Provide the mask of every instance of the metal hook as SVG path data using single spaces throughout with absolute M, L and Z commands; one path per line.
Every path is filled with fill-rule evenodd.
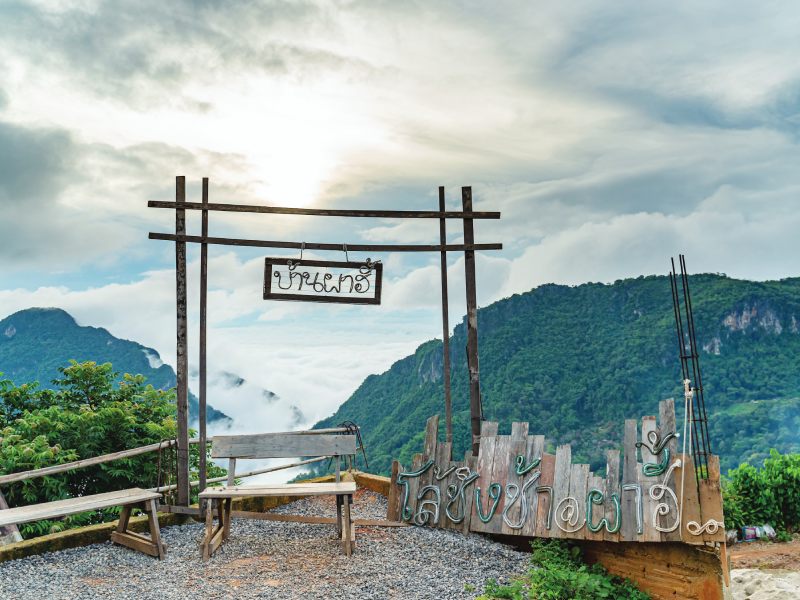
M 287 265 L 289 269 L 289 270 L 293 270 L 298 265 L 299 265 L 302 260 L 304 248 L 305 246 L 305 242 L 301 242 L 301 252 L 300 257 L 297 261 L 293 261 L 292 259 L 287 260 Z

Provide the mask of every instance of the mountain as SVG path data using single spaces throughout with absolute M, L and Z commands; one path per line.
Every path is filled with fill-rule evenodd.
M 512 421 L 529 421 L 532 433 L 545 434 L 548 447 L 571 441 L 574 461 L 590 463 L 593 470 L 604 471 L 606 449 L 621 447 L 625 419 L 658 414 L 658 401 L 675 397 L 680 429 L 683 422 L 683 401 L 678 346 L 668 277 L 652 276 L 616 281 L 612 284 L 590 283 L 573 287 L 550 284 L 499 301 L 478 311 L 479 355 L 484 417 L 500 423 L 500 434 L 509 434 Z M 723 473 L 744 461 L 760 465 L 772 446 L 783 452 L 800 452 L 800 278 L 763 282 L 735 280 L 724 275 L 704 274 L 690 277 L 690 283 L 712 448 L 721 458 Z M 389 474 L 393 457 L 408 466 L 414 453 L 422 451 L 426 418 L 441 413 L 439 440 L 444 440 L 443 344 L 433 339 L 380 375 L 370 375 L 333 416 L 314 425 L 327 428 L 349 419 L 361 425 L 371 472 Z M 462 456 L 469 443 L 469 399 L 466 357 L 466 324 L 458 324 L 450 341 L 453 414 L 454 456 Z
M 15 313 L 0 321 L 0 373 L 17 384 L 38 381 L 41 388 L 53 389 L 52 380 L 59 377 L 58 367 L 67 366 L 70 358 L 79 362 L 92 361 L 100 364 L 110 362 L 120 374 L 141 374 L 147 378 L 147 383 L 158 389 L 169 389 L 176 385 L 177 377 L 172 367 L 163 363 L 157 351 L 134 342 L 117 338 L 104 329 L 78 325 L 72 316 L 63 310 L 55 308 L 32 308 Z M 226 420 L 230 417 L 207 405 L 207 422 Z M 190 421 L 198 419 L 198 400 L 191 392 L 189 398 Z

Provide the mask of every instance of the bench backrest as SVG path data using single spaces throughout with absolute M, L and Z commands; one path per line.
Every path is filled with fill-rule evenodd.
M 356 435 L 347 435 L 269 434 L 264 434 L 229 436 L 214 436 L 212 444 L 212 458 L 288 458 L 325 455 L 338 456 L 355 454 L 356 448 Z

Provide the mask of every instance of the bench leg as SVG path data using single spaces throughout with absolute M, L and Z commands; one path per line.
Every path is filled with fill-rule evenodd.
M 201 545 L 202 558 L 203 562 L 208 562 L 211 554 L 210 550 L 210 546 L 213 530 L 213 500 L 210 499 L 206 501 L 206 533 Z
M 225 502 L 224 509 L 224 518 L 223 535 L 223 539 L 228 539 L 230 536 L 231 523 L 230 518 L 232 506 L 232 498 L 228 498 Z
M 155 500 L 151 500 L 147 503 L 149 504 L 148 519 L 152 542 L 154 543 L 157 549 L 159 559 L 163 561 L 166 548 L 161 539 L 160 530 L 157 514 L 157 508 Z
M 157 519 L 157 510 L 155 505 L 155 501 L 150 501 L 144 506 L 148 513 L 148 517 L 152 539 L 127 531 L 132 508 L 132 505 L 125 505 L 122 509 L 116 531 L 112 532 L 111 537 L 111 541 L 158 558 L 163 560 L 166 549 L 160 537 L 160 531 Z
M 342 500 L 343 496 L 339 495 L 335 496 L 336 504 L 337 531 L 337 538 L 341 540 L 342 534 Z
M 343 526 L 344 530 L 343 541 L 343 549 L 347 557 L 350 557 L 352 553 L 351 540 L 352 530 L 351 532 L 350 507 L 347 496 L 342 496 L 343 500 L 344 516 L 344 521 Z

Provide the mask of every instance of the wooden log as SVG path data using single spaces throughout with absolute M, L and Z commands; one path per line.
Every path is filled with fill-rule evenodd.
M 565 533 L 565 537 L 569 539 L 585 539 L 586 533 L 589 529 L 585 526 L 586 506 L 586 501 L 589 472 L 589 464 L 571 464 L 569 496 L 574 498 L 577 505 L 577 521 L 575 526 L 567 526 L 565 523 L 565 529 L 575 529 L 575 531 Z M 582 522 L 584 525 L 580 526 Z
M 449 311 L 446 250 L 442 250 L 440 256 L 440 267 L 442 294 L 443 359 L 443 372 L 445 392 L 446 438 L 446 442 L 450 443 L 452 448 L 453 439 L 452 432 L 451 382 L 449 340 L 450 336 L 449 329 Z M 440 218 L 440 246 L 446 246 L 446 218 Z M 439 186 L 439 207 L 440 213 L 445 213 L 445 186 Z M 449 456 L 448 462 L 452 460 L 453 456 Z
M 538 492 L 534 489 L 538 496 L 537 515 L 537 521 L 535 535 L 539 537 L 547 538 L 551 537 L 552 528 L 554 527 L 552 513 L 554 513 L 552 488 L 554 484 L 556 456 L 544 453 L 542 456 L 541 469 L 542 474 L 536 487 L 544 489 L 550 488 L 549 492 L 544 491 Z
M 557 447 L 552 498 L 553 507 L 552 512 L 552 524 L 549 537 L 562 539 L 566 537 L 562 528 L 567 528 L 561 520 L 560 515 L 566 503 L 566 499 L 569 495 L 569 482 L 571 471 L 571 446 L 568 444 Z
M 168 234 L 149 232 L 149 239 L 167 241 L 174 241 L 180 243 L 206 243 L 210 245 L 216 245 L 242 247 L 279 248 L 286 249 L 301 249 L 303 243 L 293 242 L 253 240 L 239 239 Z M 410 252 L 473 251 L 502 250 L 503 246 L 500 242 L 489 244 L 449 244 L 445 246 L 439 245 L 420 245 L 356 244 L 348 245 L 348 250 L 355 252 Z M 305 242 L 304 250 L 342 251 L 342 244 L 319 243 Z
M 395 459 L 392 464 L 390 487 L 387 510 L 387 520 L 392 521 L 400 521 L 400 516 L 399 512 L 401 500 L 401 487 L 397 482 L 397 478 L 399 474 L 403 470 L 401 464 Z
M 500 534 L 503 526 L 502 513 L 504 509 L 507 498 L 505 492 L 506 482 L 508 475 L 509 456 L 511 447 L 511 436 L 504 435 L 496 437 L 496 441 L 491 479 L 491 483 L 498 483 L 500 486 L 500 494 L 494 515 L 487 525 L 486 531 L 489 533 Z M 484 510 L 488 511 L 491 505 L 484 505 Z
M 662 440 L 668 435 L 673 432 L 677 433 L 675 411 L 674 399 L 670 398 L 659 403 L 659 428 L 660 436 Z M 660 527 L 667 528 L 673 524 L 679 509 L 672 501 L 671 496 L 666 491 L 662 501 L 669 506 L 670 513 L 659 517 Z M 667 444 L 666 448 L 669 450 L 670 454 L 669 464 L 671 465 L 677 457 L 678 449 L 678 440 L 674 436 Z M 680 541 L 680 532 L 677 528 L 674 532 L 661 532 L 661 541 L 675 542 Z M 677 490 L 673 472 L 666 484 L 668 488 L 674 492 Z
M 617 520 L 622 518 L 622 497 L 620 483 L 620 450 L 607 450 L 606 500 L 605 505 L 605 516 L 611 529 L 616 528 Z M 603 535 L 603 541 L 616 542 L 620 540 L 620 532 L 610 533 L 604 528 Z M 615 493 L 620 503 L 620 513 L 616 514 L 615 506 L 611 497 Z
M 452 211 L 411 211 L 377 210 L 325 209 L 296 208 L 252 205 L 242 205 L 219 203 L 205 204 L 199 203 L 185 202 L 180 205 L 180 209 L 227 212 L 295 215 L 348 217 L 377 218 L 417 218 L 440 219 L 500 219 L 501 213 L 497 212 L 472 211 L 468 212 Z M 177 203 L 160 201 L 148 201 L 148 207 L 172 209 L 178 208 Z
M 708 458 L 708 477 L 699 481 L 699 498 L 702 521 L 701 525 L 704 525 L 711 520 L 721 523 L 723 522 L 723 511 L 720 478 L 720 474 L 719 457 L 711 454 Z M 725 530 L 724 526 L 720 525 L 715 533 L 703 533 L 703 539 L 707 542 L 716 542 L 725 543 Z
M 477 461 L 477 470 L 479 477 L 474 485 L 474 489 L 480 488 L 481 507 L 484 513 L 490 508 L 489 489 L 492 479 L 492 472 L 494 460 L 496 443 L 498 424 L 484 421 L 482 424 L 480 448 Z M 470 520 L 470 531 L 487 533 L 488 524 L 483 523 L 478 516 L 478 508 L 473 500 L 472 516 Z
M 176 501 L 178 505 L 188 506 L 190 496 L 189 479 L 189 460 L 188 395 L 188 341 L 187 318 L 187 283 L 186 242 L 176 240 L 176 293 L 177 327 L 176 362 L 177 389 L 176 393 L 177 415 L 177 439 L 178 445 L 177 474 L 178 484 Z M 176 236 L 186 235 L 185 211 L 181 206 L 185 201 L 185 176 L 177 176 L 176 181 Z
M 607 481 L 593 473 L 589 473 L 588 480 L 586 506 L 590 505 L 588 494 L 595 490 L 600 491 L 603 495 L 603 504 L 599 505 L 591 503 L 592 513 L 592 523 L 587 522 L 584 539 L 588 540 L 601 541 L 604 539 L 605 526 L 595 532 L 591 531 L 590 525 L 597 527 L 600 522 L 605 516 L 605 512 L 610 504 L 613 508 L 613 503 L 607 491 Z M 614 520 L 609 522 L 613 527 Z
M 207 437 L 206 424 L 207 400 L 206 396 L 207 388 L 207 301 L 208 267 L 208 247 L 204 242 L 201 246 L 200 277 L 200 312 L 199 319 L 200 323 L 199 356 L 199 386 L 198 401 L 200 450 L 199 457 L 199 491 L 202 492 L 206 488 L 207 470 Z M 203 238 L 208 236 L 208 211 L 203 209 L 201 230 Z M 202 203 L 208 206 L 208 178 L 202 178 Z
M 523 526 L 519 533 L 525 536 L 533 536 L 537 535 L 538 512 L 540 495 L 535 491 L 538 486 L 543 485 L 542 472 L 542 464 L 544 452 L 544 435 L 528 435 L 526 442 L 526 466 L 539 459 L 539 465 L 527 473 L 523 478 L 523 486 L 538 475 L 536 481 L 529 486 L 526 492 L 526 499 L 528 503 L 528 515 Z
M 516 455 L 526 456 L 528 423 L 517 423 L 512 424 L 510 448 L 506 470 L 507 474 L 504 490 L 505 502 L 509 507 L 505 517 L 513 524 L 517 524 L 520 520 L 522 503 L 522 491 L 524 476 L 516 475 Z M 520 533 L 522 529 L 513 529 L 502 518 L 501 511 L 501 533 L 505 535 L 515 535 Z M 516 499 L 511 505 L 506 493 L 510 485 L 516 485 L 518 490 Z
M 637 453 L 636 444 L 638 440 L 637 420 L 625 420 L 625 426 L 624 443 L 623 447 L 624 457 L 622 481 L 623 485 L 638 485 L 637 462 Z M 638 541 L 637 526 L 637 517 L 636 494 L 630 491 L 622 491 L 621 499 L 622 503 L 622 520 L 620 534 L 620 541 Z
M 481 430 L 482 410 L 479 369 L 476 282 L 475 250 L 465 250 L 465 264 L 466 299 L 467 311 L 466 317 L 467 333 L 467 357 L 469 377 L 470 409 L 470 414 L 473 454 L 477 454 L 479 450 Z M 474 245 L 473 219 L 465 218 L 463 222 L 464 241 L 465 245 Z M 463 213 L 472 212 L 472 188 L 466 185 L 462 190 L 462 199 Z

